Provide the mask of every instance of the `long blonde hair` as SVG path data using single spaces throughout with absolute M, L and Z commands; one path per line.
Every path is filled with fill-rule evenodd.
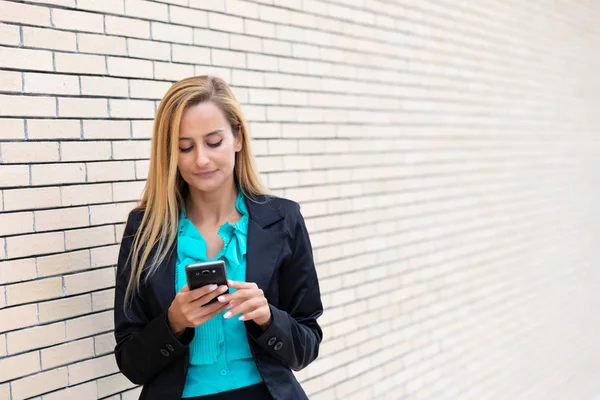
M 218 106 L 225 116 L 235 136 L 241 135 L 242 148 L 235 156 L 234 178 L 245 196 L 251 198 L 261 194 L 268 194 L 268 190 L 263 184 L 256 169 L 251 151 L 247 125 L 239 103 L 227 83 L 218 77 L 203 75 L 183 79 L 173 84 L 162 99 L 154 121 L 149 170 L 147 179 L 141 200 L 133 210 L 144 211 L 141 223 L 135 235 L 128 259 L 131 258 L 130 276 L 125 296 L 125 304 L 139 291 L 142 273 L 151 253 L 155 251 L 145 277 L 146 281 L 168 256 L 169 250 L 176 240 L 179 214 L 184 205 L 189 190 L 188 185 L 181 176 L 177 167 L 179 150 L 178 142 L 180 123 L 183 113 L 188 107 L 206 102 L 211 102 Z

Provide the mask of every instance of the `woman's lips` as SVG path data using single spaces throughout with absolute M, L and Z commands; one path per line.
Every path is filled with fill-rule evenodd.
M 196 174 L 194 174 L 200 177 L 208 177 L 212 175 L 216 171 L 207 171 L 209 172 L 204 172 Z

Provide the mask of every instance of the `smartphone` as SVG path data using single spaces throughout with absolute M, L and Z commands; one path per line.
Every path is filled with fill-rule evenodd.
M 205 262 L 190 264 L 186 265 L 185 269 L 186 273 L 187 283 L 190 290 L 193 290 L 206 285 L 216 284 L 219 285 L 227 285 L 226 267 L 224 261 L 219 260 L 217 261 Z M 203 306 L 211 304 L 217 301 L 217 296 Z M 227 289 L 225 293 L 229 293 L 229 289 Z

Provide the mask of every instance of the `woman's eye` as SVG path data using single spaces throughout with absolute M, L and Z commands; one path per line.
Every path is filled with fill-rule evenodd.
M 180 147 L 180 151 L 185 152 L 183 153 L 187 152 L 192 151 L 190 150 L 194 147 L 188 147 L 190 148 L 182 149 Z
M 214 148 L 220 146 L 223 140 L 222 138 L 219 142 L 215 143 L 208 143 L 208 146 Z

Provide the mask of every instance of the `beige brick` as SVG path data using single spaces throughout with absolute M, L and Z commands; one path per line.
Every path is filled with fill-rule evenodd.
M 194 29 L 193 37 L 193 43 L 197 45 L 209 47 L 225 48 L 229 48 L 229 34 L 227 33 L 209 30 L 210 29 Z
M 237 15 L 241 17 L 255 19 L 259 19 L 259 5 L 248 1 L 238 0 L 225 0 L 225 9 L 227 14 L 232 15 Z
M 104 121 L 91 120 L 87 121 L 83 121 L 83 127 L 84 137 L 87 139 L 118 139 L 125 138 L 129 139 L 131 132 L 130 123 L 127 121 Z
M 195 64 L 210 64 L 210 50 L 206 48 L 197 47 L 193 46 L 173 45 L 173 61 L 178 62 L 190 63 Z
M 106 72 L 105 56 L 81 54 L 55 53 L 55 57 L 56 71 L 59 72 L 77 73 L 86 74 L 105 74 Z
M 20 43 L 20 38 L 19 27 L 15 25 L 11 25 L 5 24 L 0 23 L 0 44 L 12 46 L 18 46 Z
M 7 355 L 6 340 L 5 335 L 0 335 L 0 357 L 4 357 Z
M 233 67 L 236 68 L 245 68 L 246 64 L 245 54 L 241 52 L 234 52 L 226 50 L 211 49 L 211 55 L 212 65 Z
M 292 44 L 290 43 L 277 40 L 263 39 L 263 53 L 268 54 L 278 55 L 285 56 L 292 56 Z
M 115 265 L 117 261 L 120 244 L 114 245 L 94 248 L 90 249 L 91 255 L 91 264 L 92 268 L 102 267 Z
M 115 338 L 113 333 L 107 333 L 94 337 L 95 351 L 95 355 L 100 355 L 108 353 L 112 353 L 114 351 L 115 343 Z M 111 354 L 112 358 L 114 356 Z
M 53 301 L 45 302 L 39 304 L 39 318 L 41 323 L 45 323 L 64 319 L 90 313 L 92 309 L 90 295 L 86 293 L 86 295 L 57 300 Z
M 132 121 L 132 138 L 138 138 L 136 139 L 145 138 L 150 139 L 152 136 L 153 125 L 154 121 L 150 120 L 144 121 Z
M 69 380 L 71 385 L 90 380 L 103 376 L 109 375 L 118 372 L 118 369 L 114 355 L 105 356 L 69 365 Z
M 121 37 L 80 33 L 78 35 L 78 48 L 79 52 L 100 54 L 117 55 L 125 56 L 127 54 L 126 45 L 126 39 Z
M 36 97 L 26 96 L 0 95 L 0 116 L 19 116 L 52 117 L 56 117 L 56 100 L 52 97 Z
M 129 161 L 115 161 L 113 162 L 104 162 L 88 163 L 87 169 L 88 171 L 88 181 L 91 182 L 110 181 L 129 180 L 136 178 L 134 176 L 133 162 Z
M 267 123 L 251 122 L 250 127 L 251 137 L 255 139 L 260 138 L 274 138 L 281 137 L 281 125 L 278 123 Z
M 64 342 L 65 338 L 65 322 L 59 322 L 57 323 L 51 324 L 24 329 L 7 334 L 7 348 L 9 353 L 12 354 L 28 351 Z
M 205 10 L 224 12 L 225 10 L 225 0 L 189 0 L 189 7 Z
M 171 49 L 170 44 L 166 43 L 156 42 L 149 40 L 131 39 L 127 39 L 128 52 L 129 56 L 134 57 L 156 60 L 162 60 L 169 61 L 171 58 Z M 132 81 L 131 83 L 138 82 L 136 81 Z
M 106 33 L 123 36 L 141 38 L 146 39 L 150 39 L 150 22 L 137 20 L 135 19 L 112 16 L 106 16 Z
M 276 71 L 278 68 L 278 59 L 275 57 L 259 54 L 248 54 L 247 57 L 248 68 L 254 70 L 267 70 Z
M 46 142 L 37 143 L 33 142 L 31 143 L 5 143 L 1 145 L 2 156 L 2 161 L 5 163 L 19 163 L 52 162 L 59 161 L 58 143 Z
M 64 389 L 52 392 L 43 396 L 43 400 L 53 400 L 76 399 L 96 399 L 98 398 L 96 381 L 90 382 L 75 386 L 71 386 L 67 387 Z M 72 383 L 71 377 L 69 375 L 69 384 L 71 385 Z
M 43 120 L 27 119 L 28 140 L 47 139 L 79 139 L 81 134 L 81 125 L 79 121 L 67 120 L 55 120 L 41 119 Z
M 113 155 L 114 159 L 148 159 L 150 155 L 150 148 L 151 142 L 148 140 L 134 140 L 130 141 L 117 141 L 113 142 Z
M 132 80 L 130 83 L 130 97 L 135 98 L 152 99 L 161 100 L 172 84 L 169 82 L 162 82 L 142 80 Z
M 103 268 L 101 269 L 84 272 L 77 274 L 69 275 L 64 277 L 65 287 L 65 295 L 71 295 L 88 292 L 113 286 L 115 280 L 113 268 Z
M 16 119 L 8 118 L 10 119 L 0 118 L 0 138 L 5 139 L 24 139 L 25 136 L 24 131 L 24 120 L 20 119 Z
M 6 292 L 8 305 L 15 305 L 54 298 L 62 296 L 62 278 L 57 277 L 32 281 L 31 282 L 17 283 L 7 286 Z
M 69 185 L 61 187 L 62 206 L 69 206 L 87 204 L 103 203 L 112 201 L 111 185 L 107 182 L 102 184 Z
M 10 211 L 30 209 L 51 207 L 60 205 L 60 192 L 58 188 L 41 188 L 37 189 L 26 189 L 4 190 L 4 203 L 5 211 Z M 0 165 L 0 181 L 4 182 L 2 175 L 2 168 Z
M 77 8 L 92 11 L 96 11 L 109 13 L 114 14 L 124 14 L 124 5 L 123 0 L 78 0 L 77 4 Z
M 23 27 L 23 46 L 47 49 L 53 49 L 67 51 L 76 51 L 77 47 L 75 33 L 69 32 L 59 31 L 52 29 L 47 29 L 31 27 Z
M 139 161 L 135 161 L 135 169 L 136 179 L 147 179 L 147 176 L 149 168 L 149 161 L 145 160 L 137 160 Z
M 92 293 L 92 303 L 93 311 L 95 312 L 114 308 L 114 289 L 110 289 L 106 290 Z
M 136 200 L 136 201 L 140 199 L 146 182 L 140 181 L 138 182 L 119 182 L 113 183 L 113 191 L 114 201 L 127 201 Z
M 208 16 L 207 12 L 203 11 L 195 10 L 191 8 L 186 7 L 182 7 L 170 6 L 169 14 L 170 16 L 170 22 L 185 25 L 202 28 L 208 26 Z
M 40 360 L 39 353 L 35 352 L 0 359 L 0 381 L 13 380 L 22 376 L 36 372 L 40 370 L 39 364 Z M 26 398 L 24 397 L 15 397 L 18 398 Z M 14 385 L 14 382 L 10 383 Z
M 6 302 L 6 297 L 5 295 L 6 289 L 4 286 L 0 286 L 0 309 L 6 307 L 7 303 Z M 0 355 L 2 352 L 2 346 L 0 343 Z M 5 338 L 2 336 L 0 336 L 0 340 L 2 340 Z
M 57 275 L 76 271 L 85 270 L 90 268 L 90 257 L 88 249 L 83 251 L 65 252 L 60 254 L 48 256 L 40 257 L 37 260 L 37 265 L 39 276 L 42 277 L 52 275 Z
M 52 233 L 42 233 L 10 237 L 6 239 L 7 245 L 7 252 L 10 258 L 21 257 L 54 252 L 64 251 L 64 238 L 62 232 L 56 232 Z
M 0 398 L 5 399 L 9 399 L 11 398 L 10 389 L 10 382 L 8 382 L 8 383 L 0 385 Z
M 22 75 L 20 72 L 12 71 L 0 71 L 0 82 L 2 82 L 3 87 L 3 91 L 18 92 L 22 92 Z M 5 138 L 3 134 L 0 138 Z
M 58 112 L 60 117 L 65 117 L 104 118 L 108 117 L 108 111 L 107 100 L 103 99 L 73 98 L 58 98 Z
M 128 97 L 128 83 L 127 79 L 112 78 L 104 77 L 95 77 L 81 76 L 81 91 L 83 95 L 104 96 L 111 96 Z
M 93 335 L 102 332 L 106 332 L 114 329 L 113 316 L 113 312 L 112 310 L 86 316 L 72 319 L 66 321 L 67 340 L 71 340 Z
M 58 5 L 66 7 L 73 8 L 75 7 L 75 0 L 37 0 L 34 2 L 42 4 L 47 4 Z
M 29 73 L 24 73 L 24 92 L 29 93 L 60 94 L 68 94 L 79 95 L 80 91 L 78 77 L 66 75 Z
M 43 185 L 69 183 L 85 182 L 85 165 L 78 163 L 76 164 L 55 164 L 33 165 L 31 168 L 32 180 L 32 184 L 37 185 Z
M 22 399 L 27 398 L 46 392 L 66 386 L 68 383 L 68 373 L 66 367 L 44 372 L 11 382 L 11 385 L 13 397 Z
M 64 365 L 87 358 L 94 357 L 93 338 L 87 338 L 85 339 L 63 344 L 45 349 L 41 350 L 41 357 L 42 369 L 49 369 Z
M 4 332 L 29 326 L 34 325 L 38 323 L 37 310 L 37 305 L 33 304 L 28 305 L 13 307 L 6 309 L 0 309 L 0 332 Z
M 121 394 L 122 398 L 122 400 L 134 400 L 138 399 L 141 395 L 142 387 L 139 387 L 126 391 Z
M 275 25 L 271 23 L 247 19 L 245 22 L 245 28 L 244 32 L 251 35 L 264 37 L 275 38 Z
M 153 68 L 152 61 L 132 59 L 111 57 L 109 56 L 107 60 L 108 70 L 108 74 L 114 76 L 132 77 L 149 78 L 153 78 Z
M 138 118 L 153 118 L 155 114 L 154 105 L 154 101 L 124 99 L 109 99 L 110 114 L 112 118 L 125 118 L 129 119 Z
M 90 210 L 92 225 L 95 225 L 111 223 L 120 223 L 126 220 L 129 212 L 136 204 L 132 202 L 130 203 L 122 203 L 90 206 Z
M 194 75 L 194 66 L 190 65 L 177 64 L 171 63 L 155 62 L 155 79 L 161 79 L 175 81 Z
M 60 9 L 54 8 L 51 12 L 52 21 L 55 28 L 79 31 L 102 33 L 104 32 L 104 24 L 102 14 Z
M 250 37 L 245 35 L 233 34 L 233 32 L 230 36 L 230 48 L 234 50 L 238 50 L 250 52 L 261 52 L 262 48 L 262 41 L 260 38 Z
M 264 86 L 264 74 L 260 72 L 249 71 L 243 70 L 233 70 L 231 83 L 234 85 L 242 85 L 249 86 L 260 87 Z M 246 112 L 252 106 L 245 106 Z M 248 120 L 251 119 L 249 115 Z
M 193 29 L 189 27 L 174 25 L 156 22 L 151 22 L 151 31 L 152 39 L 157 40 L 170 42 L 177 43 L 182 43 L 193 44 Z
M 48 8 L 31 5 L 15 3 L 7 1 L 0 1 L 0 21 L 23 24 L 45 26 L 50 26 L 50 17 Z
M 82 142 L 60 142 L 61 158 L 62 161 L 75 161 L 98 160 L 109 160 L 111 157 L 111 146 L 110 142 L 100 141 L 86 141 Z
M 33 213 L 29 212 L 25 212 L 21 213 L 6 213 L 0 214 L 0 236 L 20 234 L 33 232 Z
M 35 213 L 35 223 L 36 231 L 43 231 L 65 229 L 87 226 L 89 225 L 89 216 L 87 207 L 77 207 L 75 208 L 63 208 L 50 210 L 36 211 Z
M 141 0 L 125 0 L 126 10 L 126 15 L 146 19 L 164 21 L 168 21 L 168 6 L 164 4 Z
M 196 65 L 195 68 L 195 75 L 211 75 L 219 77 L 223 79 L 228 83 L 231 79 L 231 69 L 227 68 L 214 66 Z
M 36 277 L 36 269 L 35 260 L 30 258 L 31 259 L 25 259 L 5 261 L 0 261 L 0 284 L 10 283 L 33 279 Z
M 27 186 L 29 183 L 29 170 L 28 166 L 24 165 L 0 165 L 0 179 L 1 185 L 6 187 L 11 186 Z M 7 207 L 5 204 L 5 210 Z
M 225 31 L 239 33 L 243 33 L 244 27 L 244 23 L 242 18 L 237 17 L 228 15 L 209 12 L 208 15 L 208 26 L 212 29 L 221 31 Z
M 97 227 L 74 230 L 65 232 L 66 242 L 66 250 L 78 249 L 115 243 L 114 232 L 112 226 L 103 226 L 101 227 Z
M 98 390 L 98 395 L 102 397 L 121 392 L 122 391 L 131 388 L 135 385 L 130 382 L 123 374 L 118 374 L 105 377 L 101 378 L 97 380 Z

